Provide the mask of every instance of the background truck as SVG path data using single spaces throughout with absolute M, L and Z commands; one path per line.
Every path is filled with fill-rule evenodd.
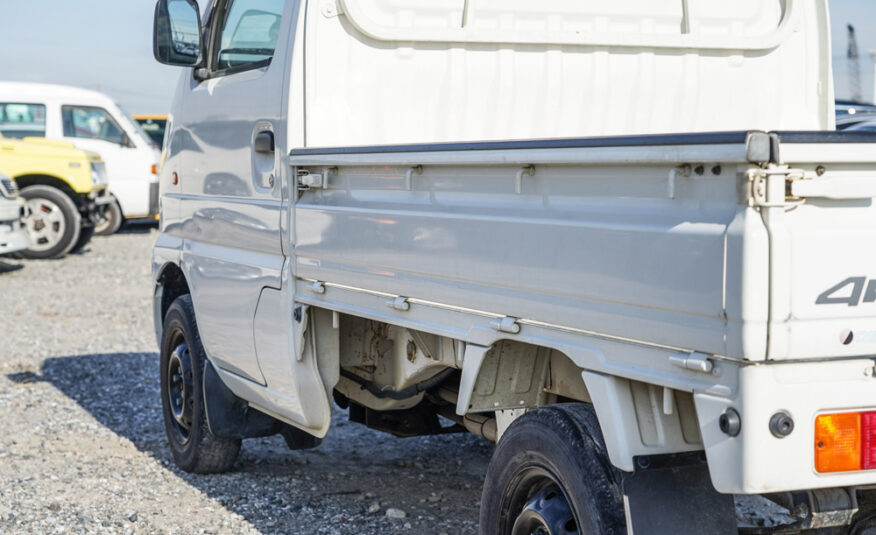
M 0 82 L 0 134 L 12 138 L 39 137 L 71 143 L 81 149 L 97 153 L 104 160 L 109 183 L 109 198 L 113 201 L 102 205 L 103 215 L 94 232 L 99 235 L 114 234 L 128 218 L 151 218 L 158 214 L 158 179 L 159 151 L 152 139 L 108 96 L 98 92 L 69 86 L 15 82 Z
M 403 437 L 466 430 L 498 443 L 483 486 L 481 534 L 654 533 L 737 533 L 732 494 L 763 496 L 787 509 L 789 523 L 757 533 L 834 529 L 860 532 L 874 516 L 868 489 L 876 484 L 876 275 L 872 272 L 876 187 L 876 137 L 835 131 L 826 1 L 744 1 L 731 3 L 630 1 L 621 3 L 376 0 L 303 1 L 215 0 L 201 13 L 193 0 L 158 0 L 154 49 L 158 61 L 187 67 L 177 88 L 162 175 L 162 230 L 153 252 L 155 324 L 161 352 L 162 401 L 169 445 L 180 468 L 201 473 L 230 470 L 244 438 L 282 432 L 291 447 L 312 447 L 328 433 L 334 404 L 348 408 L 350 419 Z
M 79 150 L 69 143 L 45 140 L 41 138 L 10 139 L 0 136 L 0 171 L 14 180 L 27 207 L 25 226 L 31 241 L 30 247 L 17 253 L 24 258 L 43 259 L 58 258 L 81 249 L 89 242 L 94 233 L 95 225 L 103 221 L 103 209 L 111 199 L 107 194 L 107 181 L 104 162 L 98 154 Z

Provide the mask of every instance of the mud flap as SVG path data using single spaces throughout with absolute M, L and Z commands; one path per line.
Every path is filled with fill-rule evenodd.
M 261 412 L 250 408 L 246 401 L 238 397 L 224 384 L 211 363 L 207 361 L 204 368 L 203 381 L 204 403 L 207 421 L 210 432 L 220 438 L 233 439 L 239 439 L 269 436 L 275 434 L 281 430 L 281 424 L 276 419 Z
M 738 535 L 733 495 L 724 495 L 717 492 L 712 485 L 707 464 L 701 451 L 695 453 L 636 457 L 636 472 L 625 477 L 623 485 L 625 507 L 629 535 L 674 535 L 682 533 L 706 533 L 714 535 Z

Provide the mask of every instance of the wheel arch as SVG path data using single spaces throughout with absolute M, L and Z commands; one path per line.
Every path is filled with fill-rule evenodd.
M 191 293 L 185 274 L 178 264 L 174 262 L 165 262 L 158 271 L 155 278 L 155 318 L 156 330 L 160 332 L 167 312 L 174 300 L 183 295 L 190 295 Z
M 30 186 L 39 185 L 51 186 L 65 193 L 79 208 L 79 196 L 72 188 L 67 181 L 52 175 L 40 174 L 26 174 L 13 177 L 19 188 L 23 189 Z
M 118 208 L 121 215 L 121 218 L 123 222 L 125 221 L 126 217 L 127 217 L 123 208 L 117 196 L 110 190 L 108 190 L 108 194 L 113 200 L 113 201 Z
M 463 362 L 463 379 L 460 388 L 460 404 L 457 411 L 466 412 L 482 412 L 500 409 L 531 409 L 564 401 L 593 402 L 581 374 L 581 369 L 568 355 L 552 347 L 531 344 L 511 339 L 499 339 L 489 346 L 467 345 Z
M 635 456 L 702 450 L 703 446 L 692 394 L 625 378 L 596 372 L 583 367 L 570 355 L 558 348 L 530 344 L 510 339 L 500 339 L 488 347 L 467 344 L 459 390 L 458 414 L 496 411 L 499 437 L 515 419 L 528 410 L 570 401 L 588 403 L 594 407 L 612 464 L 623 471 L 633 471 Z M 672 409 L 667 414 L 667 405 Z

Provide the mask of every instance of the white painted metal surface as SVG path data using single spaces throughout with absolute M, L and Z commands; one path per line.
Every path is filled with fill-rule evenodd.
M 182 240 L 173 244 L 180 249 L 170 253 L 183 268 L 190 288 L 205 349 L 232 390 L 265 410 L 317 435 L 326 434 L 330 417 L 329 401 L 314 358 L 296 359 L 305 343 L 301 329 L 295 337 L 292 312 L 295 283 L 287 266 L 281 212 L 288 218 L 291 190 L 288 186 L 291 170 L 285 161 L 289 82 L 292 47 L 283 45 L 295 41 L 295 26 L 287 23 L 279 32 L 277 51 L 270 66 L 233 75 L 218 76 L 199 84 L 190 84 L 191 72 L 180 81 L 172 113 L 174 120 L 162 174 L 163 209 L 162 218 L 164 233 Z M 255 152 L 254 137 L 263 132 L 272 133 L 277 148 L 272 155 Z M 298 2 L 288 2 L 283 9 L 283 20 L 293 21 L 298 11 Z M 176 173 L 176 184 L 169 178 Z
M 769 1 L 748 0 L 728 6 L 702 0 L 679 2 L 672 0 L 649 1 L 641 0 L 606 5 L 598 0 L 582 1 L 553 0 L 535 5 L 524 0 L 441 0 L 426 2 L 414 0 L 340 0 L 336 7 L 322 8 L 324 17 L 337 12 L 344 14 L 357 29 L 372 38 L 383 41 L 412 42 L 563 45 L 691 49 L 699 51 L 708 49 L 742 51 L 771 49 L 783 42 L 799 23 L 801 3 L 797 0 Z
M 791 490 L 866 485 L 872 485 L 876 479 L 876 473 L 869 471 L 820 474 L 815 471 L 813 458 L 815 418 L 818 414 L 835 410 L 873 409 L 873 391 L 876 379 L 864 372 L 873 369 L 873 359 L 868 359 L 746 367 L 738 370 L 740 388 L 731 395 L 718 395 L 696 392 L 694 396 L 713 483 L 720 492 L 752 494 Z M 729 407 L 735 407 L 742 416 L 742 429 L 739 437 L 732 438 L 720 432 L 716 420 Z M 777 438 L 770 433 L 768 423 L 771 416 L 781 410 L 787 411 L 795 421 L 795 431 L 785 438 Z
M 684 18 L 683 2 L 641 0 L 610 3 L 593 1 L 557 0 L 536 3 L 483 0 L 344 0 L 339 3 L 308 1 L 306 44 L 306 102 L 295 101 L 306 116 L 307 146 L 373 145 L 422 142 L 541 138 L 729 130 L 820 130 L 833 128 L 834 118 L 827 7 L 823 0 L 749 0 L 725 4 L 701 0 L 689 1 L 689 18 Z M 463 5 L 471 11 L 463 18 Z
M 742 322 L 744 318 L 728 314 L 724 307 L 725 244 L 732 222 L 759 215 L 737 204 L 735 167 L 725 163 L 718 174 L 708 171 L 677 184 L 674 200 L 667 197 L 667 182 L 672 166 L 538 165 L 534 177 L 526 177 L 521 195 L 514 190 L 517 168 L 496 162 L 492 166 L 430 165 L 415 179 L 411 192 L 404 187 L 405 166 L 339 166 L 326 187 L 305 192 L 295 207 L 295 259 L 297 276 L 365 288 L 578 329 L 732 356 L 759 359 L 764 355 L 729 351 L 725 337 L 726 320 Z M 697 250 L 696 261 L 674 262 L 687 256 Z
M 145 217 L 155 215 L 156 204 L 150 200 L 156 193 L 157 175 L 152 173 L 159 162 L 160 154 L 149 138 L 111 98 L 98 92 L 66 86 L 17 82 L 0 82 L 0 103 L 35 104 L 45 106 L 45 133 L 38 135 L 75 144 L 78 148 L 98 153 L 106 163 L 110 192 L 117 199 L 125 217 Z M 105 111 L 111 119 L 128 137 L 131 146 L 123 146 L 118 143 L 100 139 L 91 139 L 65 130 L 62 118 L 62 111 L 65 106 Z

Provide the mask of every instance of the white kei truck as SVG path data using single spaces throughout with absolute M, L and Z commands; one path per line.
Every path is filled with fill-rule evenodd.
M 184 470 L 203 473 L 231 470 L 244 438 L 281 433 L 292 448 L 315 447 L 329 430 L 334 405 L 349 409 L 349 419 L 402 437 L 467 430 L 496 443 L 482 492 L 480 534 L 872 533 L 875 511 L 868 490 L 876 486 L 876 137 L 866 132 L 836 132 L 827 0 L 654 1 L 516 0 L 211 0 L 202 11 L 194 0 L 157 1 L 153 51 L 159 62 L 186 67 L 177 86 L 160 178 L 161 230 L 153 251 L 154 304 L 165 426 L 175 461 Z M 733 495 L 760 495 L 788 510 L 789 524 L 738 526 Z

